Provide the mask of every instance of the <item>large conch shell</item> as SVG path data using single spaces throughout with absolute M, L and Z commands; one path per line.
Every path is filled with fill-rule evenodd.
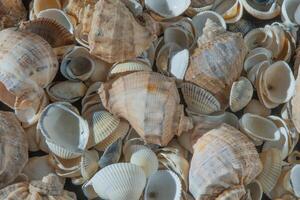
M 41 180 L 38 180 L 27 182 L 28 181 L 16 183 L 0 190 L 0 199 L 20 200 L 23 199 L 32 199 L 36 200 L 40 199 L 49 200 L 75 200 L 77 199 L 75 193 L 67 191 L 63 189 L 64 186 L 60 181 L 58 176 L 54 174 L 50 174 L 46 176 Z
M 0 0 L 0 30 L 10 27 L 16 26 L 21 20 L 25 20 L 26 18 L 27 13 L 25 8 L 22 2 L 22 0 Z
M 262 169 L 262 165 L 254 145 L 248 138 L 236 129 L 228 125 L 224 124 L 220 127 L 210 131 L 200 138 L 194 146 L 194 151 L 189 176 L 190 181 L 189 188 L 196 200 L 209 199 L 218 199 L 217 197 L 224 196 L 224 192 L 228 192 L 234 190 L 235 187 L 239 187 L 244 188 L 244 186 L 252 182 Z M 229 196 L 228 199 L 236 199 Z
M 28 159 L 28 144 L 25 137 L 25 133 L 19 122 L 16 117 L 13 113 L 9 112 L 0 111 L 0 149 L 1 147 L 0 154 L 0 189 L 10 184 L 19 174 L 22 170 L 26 163 Z
M 43 90 L 54 78 L 58 69 L 58 61 L 50 45 L 38 35 L 32 33 L 15 31 L 11 29 L 7 29 L 0 32 L 0 100 L 11 108 L 15 110 L 16 114 L 20 121 L 32 124 L 38 120 L 36 116 L 37 112 L 41 111 L 41 106 L 45 97 Z
M 114 81 L 103 84 L 99 90 L 99 93 L 104 106 L 112 113 L 129 121 L 131 125 L 146 142 L 165 146 L 176 135 L 180 135 L 184 131 L 192 128 L 191 120 L 184 115 L 183 109 L 183 105 L 181 105 L 179 95 L 174 80 L 154 72 L 136 72 L 124 76 Z
M 95 7 L 95 11 L 93 17 L 91 29 L 89 36 L 89 43 L 90 49 L 92 54 L 107 62 L 112 63 L 132 59 L 136 57 L 149 48 L 152 42 L 155 38 L 153 33 L 145 26 L 140 25 L 135 19 L 132 13 L 128 9 L 122 1 L 108 0 L 102 0 L 98 1 Z
M 247 48 L 243 41 L 241 34 L 226 32 L 225 29 L 208 19 L 202 35 L 198 40 L 198 48 L 195 49 L 190 58 L 190 64 L 185 75 L 185 80 L 192 82 L 201 87 L 211 92 L 220 102 L 223 108 L 227 107 L 230 93 L 231 85 L 239 78 L 243 68 L 243 62 L 247 52 Z

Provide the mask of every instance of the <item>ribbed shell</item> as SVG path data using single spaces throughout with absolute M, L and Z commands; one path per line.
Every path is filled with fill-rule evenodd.
M 227 107 L 231 87 L 232 83 L 239 78 L 243 68 L 243 63 L 247 50 L 246 46 L 241 35 L 236 33 L 227 32 L 220 26 L 210 20 L 207 20 L 202 36 L 198 40 L 198 47 L 192 53 L 190 60 L 190 64 L 185 75 L 185 80 L 196 84 L 212 93 L 220 102 L 223 108 Z
M 25 137 L 25 133 L 19 122 L 16 117 L 13 113 L 9 112 L 0 111 L 0 189 L 10 184 L 20 173 L 27 162 L 28 158 L 28 144 Z
M 196 200 L 205 199 L 214 199 L 218 196 L 225 190 L 235 186 L 243 184 L 246 185 L 250 183 L 262 170 L 262 165 L 254 145 L 247 137 L 236 129 L 228 125 L 224 124 L 220 127 L 210 131 L 200 138 L 194 146 L 194 154 L 191 162 L 191 166 L 189 176 L 190 181 L 189 188 Z
M 110 0 L 102 0 L 98 1 L 95 7 L 95 11 L 93 17 L 91 29 L 89 36 L 89 44 L 91 52 L 94 55 L 109 63 L 113 63 L 135 58 L 136 57 L 149 48 L 153 40 L 155 39 L 152 33 L 145 27 L 139 24 L 136 20 L 133 15 L 128 9 L 122 1 Z
M 146 177 L 148 177 L 154 173 L 158 170 L 158 160 L 156 155 L 151 149 L 147 148 L 136 151 L 132 155 L 130 161 L 130 163 L 135 164 L 139 166 L 144 170 Z
M 22 20 L 26 19 L 27 13 L 26 9 L 23 4 L 22 1 L 23 0 L 0 0 L 0 30 L 10 27 L 17 26 L 18 23 Z
M 127 120 L 142 138 L 146 140 L 146 142 L 161 145 L 167 145 L 170 140 L 176 135 L 180 135 L 182 131 L 192 128 L 191 120 L 188 117 L 184 116 L 183 107 L 180 103 L 180 99 L 174 80 L 157 73 L 151 72 L 136 72 L 119 78 L 114 81 L 103 84 L 99 90 L 100 97 L 105 107 L 112 113 Z

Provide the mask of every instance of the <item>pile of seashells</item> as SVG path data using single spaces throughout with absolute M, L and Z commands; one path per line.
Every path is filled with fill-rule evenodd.
M 257 200 L 265 199 L 292 200 L 300 199 L 300 153 L 298 144 L 300 129 L 300 50 L 297 46 L 300 23 L 300 0 L 32 0 L 27 10 L 21 0 L 0 0 L 0 98 L 2 111 L 0 111 L 0 200 L 42 199 L 57 200 L 86 199 L 131 200 Z

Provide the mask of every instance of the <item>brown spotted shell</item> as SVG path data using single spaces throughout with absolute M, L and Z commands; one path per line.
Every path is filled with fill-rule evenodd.
M 0 30 L 10 27 L 17 26 L 17 25 L 21 20 L 25 20 L 26 18 L 27 13 L 25 8 L 22 2 L 22 0 L 0 0 Z
M 28 159 L 28 145 L 27 141 L 25 137 L 25 133 L 20 123 L 12 112 L 8 112 L 0 111 L 0 189 L 8 185 L 17 178 L 20 173 L 25 165 Z M 0 198 L 1 200 L 5 198 Z

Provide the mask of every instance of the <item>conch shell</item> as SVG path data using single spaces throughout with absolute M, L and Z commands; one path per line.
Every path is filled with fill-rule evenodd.
M 107 109 L 112 113 L 127 120 L 142 138 L 147 142 L 165 146 L 176 135 L 180 135 L 182 131 L 189 130 L 192 126 L 191 120 L 183 114 L 183 105 L 180 104 L 180 99 L 176 85 L 174 80 L 157 73 L 143 71 L 129 74 L 121 77 L 114 81 L 108 82 L 102 85 L 99 91 L 100 96 L 104 106 Z
M 196 200 L 213 199 L 241 199 L 239 198 L 234 198 L 235 188 L 244 189 L 245 185 L 250 184 L 262 170 L 262 165 L 257 151 L 254 145 L 246 136 L 236 129 L 228 125 L 224 124 L 220 127 L 210 131 L 200 138 L 194 146 L 194 151 L 189 174 L 189 188 Z M 232 194 L 226 198 L 220 198 L 227 193 Z
M 147 29 L 148 25 L 147 26 L 143 26 L 138 23 L 132 14 L 122 1 L 110 0 L 102 0 L 97 2 L 95 6 L 95 10 L 93 17 L 90 34 L 89 35 L 89 43 L 91 54 L 97 56 L 101 59 L 109 63 L 113 63 L 135 58 L 141 54 L 150 47 L 155 38 L 154 33 L 152 33 L 151 29 Z
M 27 15 L 27 13 L 25 8 L 22 2 L 22 0 L 0 0 L 0 30 L 10 27 L 17 26 L 17 25 L 21 20 L 25 20 Z
M 231 85 L 239 78 L 243 68 L 243 62 L 247 52 L 247 48 L 241 35 L 236 33 L 226 32 L 224 28 L 218 25 L 209 19 L 208 18 L 202 36 L 198 40 L 198 48 L 195 49 L 190 58 L 190 64 L 185 75 L 185 80 L 196 84 L 212 93 L 220 102 L 223 108 L 227 108 Z

